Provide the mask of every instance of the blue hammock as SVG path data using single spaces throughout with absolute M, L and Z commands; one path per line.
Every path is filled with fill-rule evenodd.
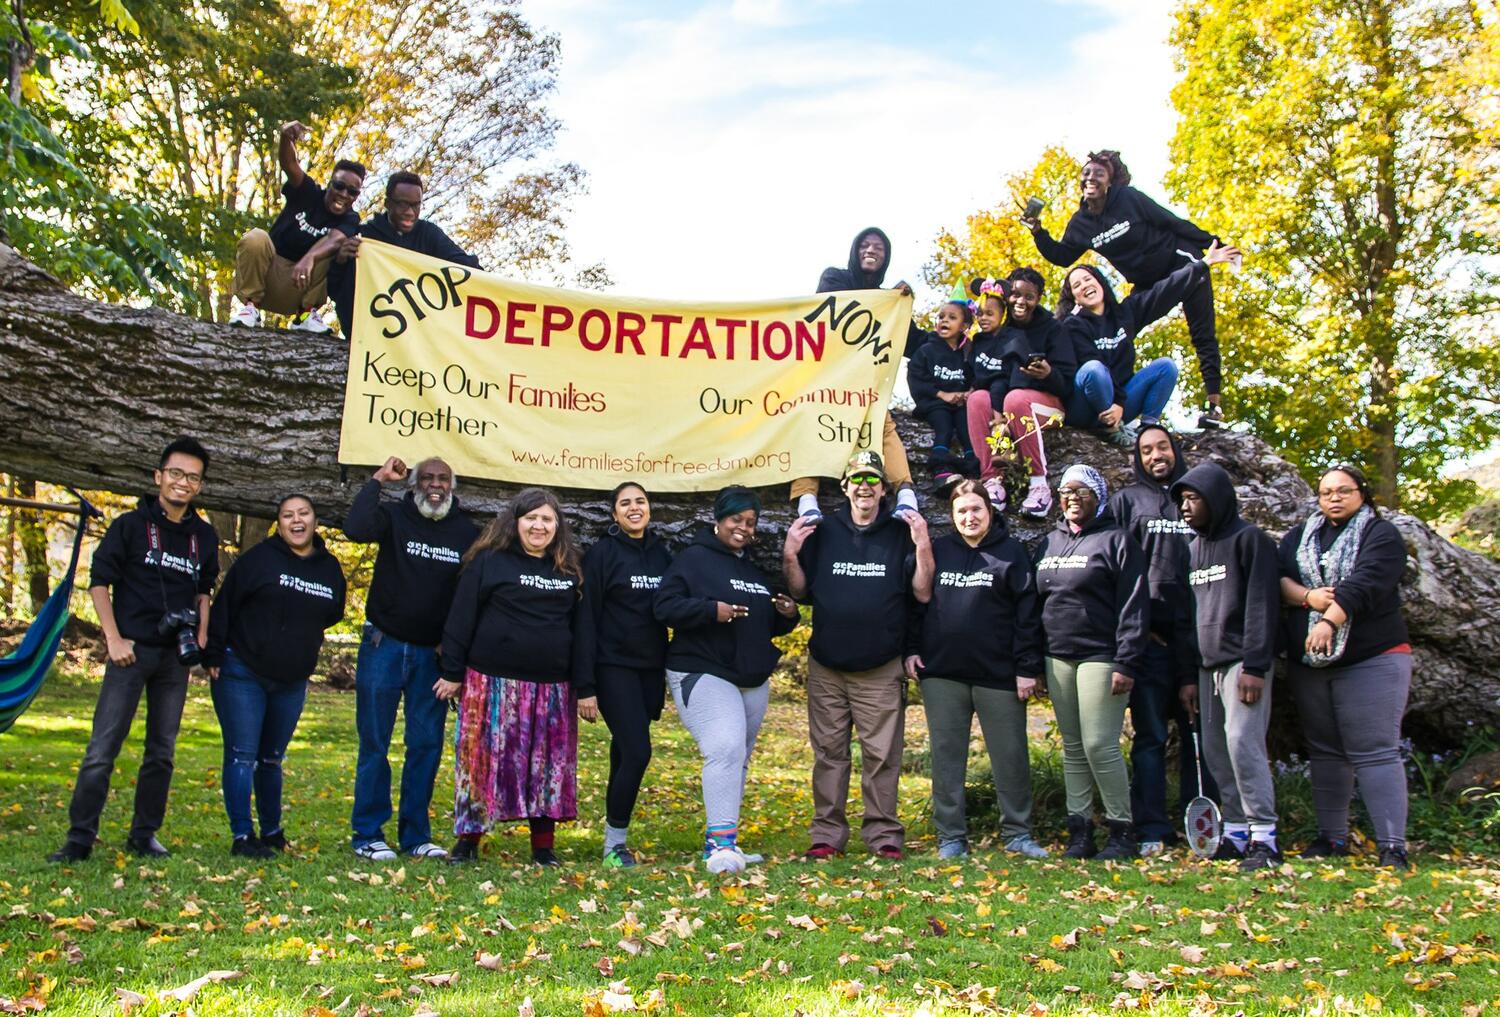
M 102 514 L 76 492 L 72 492 L 79 500 L 79 516 L 73 549 L 65 576 L 53 590 L 27 631 L 21 643 L 14 652 L 0 660 L 0 733 L 6 732 L 27 708 L 39 691 L 55 659 L 69 615 L 69 605 L 82 543 L 88 518 Z

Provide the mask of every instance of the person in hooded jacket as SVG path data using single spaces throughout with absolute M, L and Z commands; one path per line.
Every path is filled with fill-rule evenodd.
M 283 760 L 305 704 L 308 681 L 317 664 L 325 630 L 343 619 L 347 587 L 340 565 L 317 532 L 316 510 L 308 496 L 292 493 L 278 502 L 275 534 L 250 548 L 233 563 L 212 605 L 204 662 L 212 682 L 210 692 L 223 735 L 222 789 L 232 837 L 231 855 L 268 859 L 288 846 L 282 822 Z M 250 808 L 252 789 L 261 832 L 257 838 Z
M 1219 788 L 1224 830 L 1219 859 L 1239 859 L 1244 870 L 1266 868 L 1280 861 L 1275 796 L 1266 743 L 1271 710 L 1271 685 L 1279 619 L 1280 590 L 1276 546 L 1260 528 L 1240 517 L 1233 482 L 1223 467 L 1211 462 L 1195 466 L 1171 486 L 1171 496 L 1179 502 L 1182 518 L 1196 533 L 1191 545 L 1189 582 L 1195 601 L 1196 631 L 1201 663 L 1198 685 L 1182 687 L 1181 694 L 1190 713 L 1201 718 L 1203 756 Z
M 1131 176 L 1118 151 L 1106 150 L 1089 154 L 1081 172 L 1081 199 L 1060 240 L 1054 240 L 1038 219 L 1022 217 L 1021 222 L 1030 229 L 1039 252 L 1051 263 L 1063 267 L 1071 265 L 1089 249 L 1098 252 L 1136 289 L 1149 289 L 1188 263 L 1202 258 L 1204 251 L 1221 242 L 1215 236 L 1166 209 L 1130 185 Z M 1209 405 L 1199 425 L 1216 426 L 1220 423 L 1221 357 L 1216 333 L 1213 294 L 1209 276 L 1204 274 L 1179 296 L 1197 357 Z
M 904 856 L 904 827 L 897 816 L 898 788 L 904 742 L 905 703 L 902 652 L 911 600 L 922 601 L 931 596 L 932 552 L 925 521 L 916 515 L 903 525 L 893 520 L 887 506 L 883 464 L 875 451 L 856 452 L 847 465 L 843 482 L 847 502 L 816 527 L 800 517 L 789 529 L 783 547 L 783 570 L 792 598 L 811 599 L 813 611 L 806 689 L 810 740 L 814 756 L 812 776 L 814 815 L 806 858 L 818 861 L 844 852 L 850 836 L 847 808 L 851 766 L 851 735 L 857 727 L 861 749 L 863 814 L 860 837 L 872 853 L 891 860 Z
M 1108 507 L 1108 490 L 1104 477 L 1091 467 L 1077 463 L 1064 471 L 1058 490 L 1063 515 L 1036 552 L 1036 572 L 1046 650 L 1047 684 L 1063 743 L 1069 838 L 1064 857 L 1124 859 L 1136 854 L 1128 778 L 1120 741 L 1129 693 L 1144 673 L 1149 627 L 1149 595 L 1143 551 L 1130 534 L 1117 524 Z M 1096 786 L 1103 802 L 1108 838 L 1104 851 L 1097 851 L 1093 830 L 1093 793 Z
M 1168 313 L 1188 290 L 1203 283 L 1213 265 L 1229 262 L 1239 251 L 1212 245 L 1201 260 L 1193 260 L 1150 286 L 1136 288 L 1121 302 L 1101 271 L 1093 265 L 1077 265 L 1066 274 L 1056 314 L 1072 343 L 1080 365 L 1074 379 L 1074 390 L 1068 404 L 1066 421 L 1071 427 L 1104 428 L 1109 439 L 1122 447 L 1132 449 L 1136 437 L 1130 424 L 1138 415 L 1145 426 L 1157 423 L 1176 386 L 1178 367 L 1170 357 L 1159 357 L 1137 370 L 1135 340 L 1145 328 Z
M 933 542 L 935 581 L 931 596 L 912 628 L 905 671 L 920 682 L 930 738 L 933 813 L 941 860 L 965 857 L 969 851 L 965 798 L 968 753 L 973 719 L 978 715 L 988 754 L 1001 817 L 1000 834 L 1006 850 L 1034 858 L 1048 857 L 1048 851 L 1034 840 L 1031 827 L 1032 796 L 1026 721 L 1027 702 L 1043 692 L 1041 624 L 1033 572 L 1025 548 L 1011 535 L 980 483 L 963 480 L 950 493 L 950 514 L 956 529 Z
M 852 243 L 846 268 L 828 267 L 821 273 L 816 293 L 881 288 L 889 265 L 891 243 L 884 231 L 876 227 L 869 227 L 857 233 Z M 917 512 L 918 508 L 908 457 L 891 415 L 887 412 L 883 429 L 880 453 L 897 494 L 896 513 Z M 790 487 L 790 498 L 797 514 L 817 523 L 823 519 L 817 501 L 818 477 L 805 477 L 792 480 Z M 927 337 L 915 323 L 910 323 L 903 354 L 910 359 Z M 911 287 L 903 281 L 895 287 L 910 297 Z
M 462 558 L 478 536 L 478 528 L 460 508 L 452 468 L 438 456 L 424 459 L 411 468 L 398 457 L 391 456 L 354 496 L 343 529 L 349 540 L 378 545 L 356 664 L 356 724 L 359 742 L 351 817 L 351 845 L 357 856 L 376 861 L 392 861 L 397 854 L 384 839 L 383 825 L 392 817 L 390 748 L 399 707 L 405 716 L 397 850 L 417 858 L 445 859 L 448 851 L 433 840 L 429 807 L 443 751 L 448 705 L 435 695 L 439 672 L 437 649 L 456 588 Z M 381 500 L 382 485 L 404 483 L 411 487 L 398 501 Z
M 934 331 L 922 333 L 926 338 L 911 357 L 907 369 L 908 385 L 915 404 L 914 413 L 931 427 L 933 432 L 932 459 L 935 480 L 940 487 L 970 466 L 977 469 L 977 461 L 968 436 L 965 404 L 970 392 L 971 383 L 966 332 L 973 320 L 973 313 L 966 301 L 947 301 L 937 309 Z
M 1002 421 L 1028 467 L 1029 487 L 1019 511 L 1032 518 L 1043 518 L 1052 507 L 1042 429 L 1063 416 L 1078 366 L 1072 343 L 1051 313 L 1039 305 L 1046 283 L 1040 274 L 1027 266 L 1013 270 L 1000 286 L 1004 307 L 994 331 L 978 335 L 970 347 L 975 392 L 969 397 L 968 426 L 976 449 L 985 449 L 979 456 L 982 480 L 995 474 L 986 438 Z M 988 281 L 975 280 L 970 289 L 983 290 Z
M 1348 854 L 1349 807 L 1356 784 L 1372 821 L 1381 865 L 1407 870 L 1406 833 L 1408 802 L 1406 775 L 1399 748 L 1400 730 L 1411 681 L 1412 659 L 1399 587 L 1408 558 L 1401 532 L 1377 511 L 1370 485 L 1359 467 L 1341 464 L 1324 471 L 1317 484 L 1318 507 L 1302 525 L 1287 531 L 1279 552 L 1281 600 L 1289 606 L 1287 647 L 1292 688 L 1309 751 L 1313 797 L 1320 833 L 1301 855 L 1307 859 Z
M 1113 493 L 1109 505 L 1118 524 L 1132 534 L 1145 553 L 1150 594 L 1150 632 L 1146 647 L 1144 674 L 1131 690 L 1129 705 L 1134 733 L 1130 752 L 1132 809 L 1142 857 L 1160 854 L 1176 835 L 1166 809 L 1166 746 L 1169 723 L 1176 718 L 1180 732 L 1179 795 L 1183 803 L 1197 796 L 1196 757 L 1187 734 L 1190 721 L 1180 701 L 1179 688 L 1197 683 L 1198 670 L 1188 566 L 1192 529 L 1182 521 L 1169 487 L 1186 473 L 1187 465 L 1176 437 L 1161 426 L 1142 428 L 1135 448 L 1134 463 L 1136 482 Z M 1216 797 L 1216 788 L 1203 792 Z
M 761 507 L 759 497 L 746 487 L 730 486 L 718 492 L 714 506 L 715 525 L 700 532 L 691 545 L 676 556 L 654 598 L 653 609 L 656 619 L 673 630 L 666 657 L 667 679 L 679 717 L 692 735 L 703 758 L 702 789 L 706 817 L 704 859 L 710 873 L 737 873 L 761 857 L 744 853 L 737 844 L 738 826 L 750 758 L 769 702 L 769 677 L 782 655 L 771 639 L 792 631 L 798 620 L 797 603 L 784 593 L 772 593 L 768 579 L 745 553 L 755 533 Z
M 650 498 L 640 484 L 626 481 L 613 490 L 610 504 L 613 523 L 582 558 L 583 583 L 574 653 L 575 686 L 580 696 L 597 695 L 600 712 L 611 734 L 603 850 L 606 867 L 632 867 L 637 861 L 627 842 L 629 825 L 652 752 L 650 724 L 661 717 L 665 699 L 666 627 L 653 616 L 653 600 L 673 556 L 651 526 Z

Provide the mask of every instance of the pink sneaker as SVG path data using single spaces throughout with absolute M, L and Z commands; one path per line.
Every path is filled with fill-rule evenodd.
M 1031 487 L 1020 508 L 1020 513 L 1028 517 L 1039 518 L 1045 517 L 1052 507 L 1053 501 L 1050 489 L 1045 484 Z
M 982 483 L 996 511 L 1003 511 L 1007 501 L 1007 494 L 1003 483 L 999 477 L 991 477 Z

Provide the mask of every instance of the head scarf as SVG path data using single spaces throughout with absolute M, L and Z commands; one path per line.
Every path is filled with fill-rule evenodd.
M 1082 483 L 1092 490 L 1096 497 L 1097 503 L 1094 515 L 1096 519 L 1105 511 L 1108 494 L 1107 484 L 1103 476 L 1094 468 L 1080 462 L 1067 468 L 1059 483 L 1059 488 L 1071 481 Z
M 714 504 L 714 519 L 718 521 L 728 516 L 737 514 L 747 509 L 753 510 L 758 516 L 761 511 L 761 502 L 759 497 L 754 491 L 742 486 L 729 486 L 720 491 Z

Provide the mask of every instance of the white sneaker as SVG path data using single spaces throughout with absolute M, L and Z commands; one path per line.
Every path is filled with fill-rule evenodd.
M 361 858 L 377 861 L 389 861 L 398 858 L 396 853 L 385 841 L 377 840 L 354 848 L 354 853 Z
M 241 303 L 238 309 L 231 314 L 229 321 L 230 325 L 236 326 L 257 328 L 261 326 L 261 313 L 255 305 L 248 303 Z
M 289 327 L 292 330 L 309 332 L 315 334 L 329 334 L 333 329 L 321 317 L 319 310 L 313 309 L 294 317 Z
M 747 863 L 747 857 L 734 847 L 717 847 L 705 860 L 705 864 L 708 871 L 716 874 L 737 874 L 745 870 Z
M 1139 848 L 1139 856 L 1143 858 L 1153 857 L 1162 855 L 1166 851 L 1164 842 L 1159 840 L 1148 840 L 1140 843 Z
M 989 478 L 983 482 L 983 486 L 989 497 L 991 503 L 997 512 L 1004 510 L 1007 500 L 1007 494 L 1002 480 L 998 476 Z
M 433 842 L 427 842 L 413 848 L 407 853 L 413 857 L 420 858 L 445 859 L 449 856 L 447 849 Z

